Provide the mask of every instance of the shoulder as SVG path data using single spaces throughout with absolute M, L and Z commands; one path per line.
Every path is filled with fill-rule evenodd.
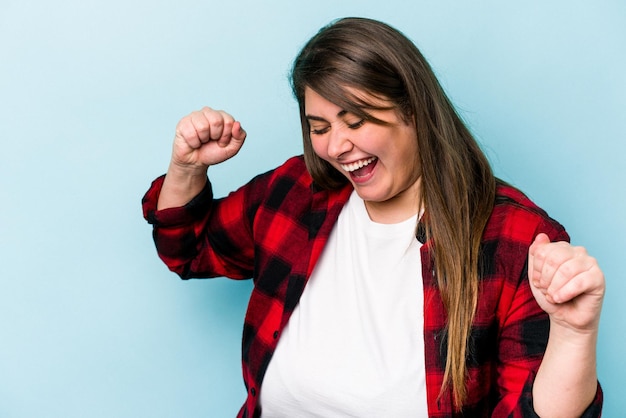
M 277 168 L 257 177 L 264 179 L 267 188 L 286 197 L 291 197 L 321 200 L 327 200 L 330 205 L 337 203 L 343 205 L 347 199 L 352 188 L 349 182 L 337 189 L 325 189 L 321 187 L 315 182 L 307 168 L 303 155 L 299 155 L 290 158 Z
M 485 231 L 484 237 L 487 242 L 494 239 L 512 241 L 525 246 L 529 246 L 540 231 L 549 235 L 552 240 L 570 240 L 564 228 L 559 222 L 549 216 L 547 212 L 536 204 L 520 190 L 503 182 L 499 182 L 496 192 L 496 196 L 493 210 Z
M 290 158 L 274 170 L 275 177 L 282 178 L 287 178 L 305 187 L 310 188 L 313 182 L 312 178 L 308 171 L 302 155 L 298 155 Z
M 296 156 L 290 158 L 277 167 L 257 175 L 241 188 L 247 191 L 247 193 L 258 196 L 261 200 L 273 189 L 278 189 L 277 193 L 292 193 L 295 185 L 300 185 L 298 192 L 303 193 L 305 189 L 310 189 L 310 184 L 313 182 L 307 170 L 302 156 Z
M 313 181 L 306 167 L 303 156 L 299 155 L 290 158 L 277 167 L 264 173 L 260 174 L 253 179 L 251 183 L 262 183 L 270 187 L 286 187 L 290 189 L 296 185 L 309 189 L 312 185 Z
M 266 198 L 270 201 L 275 201 L 276 204 L 284 200 L 299 199 L 309 200 L 312 193 L 312 188 L 313 180 L 307 169 L 302 156 L 295 156 L 290 158 L 273 170 L 262 176 L 266 176 Z
M 347 201 L 351 189 L 349 185 L 337 190 L 328 190 L 319 188 L 315 183 L 306 166 L 303 156 L 295 156 L 287 160 L 282 164 L 274 169 L 257 176 L 245 187 L 249 201 L 254 202 L 252 206 L 261 206 L 275 213 L 288 213 L 295 214 L 308 211 L 326 211 L 338 204 L 339 208 Z
M 304 161 L 304 157 L 301 155 L 296 155 L 298 156 L 293 156 L 289 158 L 283 163 L 273 171 L 284 173 L 306 172 L 306 166 Z

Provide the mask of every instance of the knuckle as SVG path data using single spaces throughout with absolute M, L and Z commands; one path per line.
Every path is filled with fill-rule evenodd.
M 208 121 L 204 119 L 200 119 L 195 123 L 196 129 L 198 129 L 200 131 L 205 131 L 209 130 L 210 126 L 209 122 Z
M 183 139 L 187 140 L 195 136 L 195 131 L 192 126 L 191 124 L 185 123 L 187 124 L 183 124 L 176 130 Z
M 560 266 L 559 271 L 561 274 L 567 278 L 570 278 L 574 276 L 576 272 L 576 269 L 570 264 L 567 263 Z
M 573 250 L 576 255 L 582 256 L 587 255 L 587 251 L 585 247 L 579 246 L 575 246 L 574 245 Z
M 544 265 L 548 266 L 550 268 L 555 270 L 559 267 L 560 263 L 561 262 L 557 259 L 553 257 L 544 257 L 543 259 Z

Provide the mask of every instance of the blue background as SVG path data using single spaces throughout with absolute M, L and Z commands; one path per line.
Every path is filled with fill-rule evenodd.
M 242 121 L 250 136 L 239 156 L 211 171 L 219 195 L 301 151 L 297 106 L 290 93 L 287 78 L 290 63 L 304 42 L 331 19 L 351 15 L 374 17 L 398 27 L 418 44 L 489 156 L 498 175 L 520 187 L 569 229 L 574 243 L 585 245 L 599 260 L 608 280 L 598 353 L 599 372 L 606 394 L 605 417 L 626 416 L 624 272 L 626 121 L 626 3 L 619 1 L 456 2 L 423 0 L 276 2 L 175 0 L 59 0 L 54 2 L 1 0 L 0 15 L 0 417 L 233 417 L 245 397 L 240 371 L 240 336 L 250 283 L 224 280 L 182 282 L 166 269 L 155 255 L 150 228 L 141 218 L 140 199 L 152 179 L 167 169 L 175 124 L 182 116 L 204 105 L 226 109 Z

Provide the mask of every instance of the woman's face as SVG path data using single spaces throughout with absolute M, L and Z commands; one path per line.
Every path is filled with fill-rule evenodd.
M 388 123 L 383 125 L 365 121 L 353 114 L 347 112 L 318 94 L 310 88 L 305 89 L 305 113 L 309 124 L 312 147 L 317 155 L 328 162 L 350 181 L 361 198 L 365 201 L 370 216 L 375 222 L 386 223 L 401 222 L 418 212 L 421 170 L 419 164 L 416 127 L 413 123 L 406 123 L 395 110 L 377 110 L 369 112 L 375 117 Z M 389 106 L 389 104 L 361 93 L 360 96 L 367 99 L 371 103 Z

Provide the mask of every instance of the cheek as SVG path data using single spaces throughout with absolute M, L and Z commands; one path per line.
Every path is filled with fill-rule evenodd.
M 325 160 L 328 160 L 326 141 L 320 138 L 314 138 L 316 139 L 311 138 L 311 144 L 312 148 L 316 155 Z

